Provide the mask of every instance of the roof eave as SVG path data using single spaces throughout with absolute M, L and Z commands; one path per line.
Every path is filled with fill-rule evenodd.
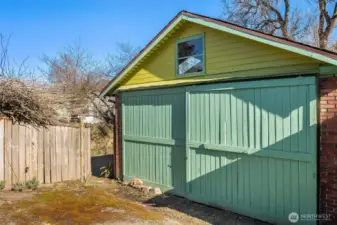
M 326 55 L 322 54 L 318 51 L 314 52 L 313 50 L 307 50 L 302 46 L 292 46 L 297 44 L 291 44 L 284 40 L 283 41 L 288 43 L 281 42 L 275 37 L 267 38 L 260 34 L 254 35 L 254 31 L 249 32 L 245 32 L 244 29 L 240 30 L 240 29 L 231 28 L 231 26 L 221 25 L 216 22 L 212 21 L 206 21 L 210 19 L 200 16 L 185 12 L 181 12 L 170 22 L 168 26 L 161 31 L 159 35 L 152 40 L 144 49 L 141 53 L 135 57 L 133 61 L 127 65 L 121 73 L 116 76 L 114 80 L 104 88 L 99 97 L 104 97 L 113 88 L 118 84 L 131 69 L 141 61 L 143 57 L 147 55 L 159 42 L 179 24 L 182 20 L 208 27 L 221 31 L 229 33 L 234 35 L 252 40 L 278 48 L 308 57 L 336 66 L 337 66 L 337 59 L 331 58 L 328 53 Z M 272 38 L 277 40 L 271 40 Z
M 104 97 L 110 90 L 113 87 L 128 73 L 134 66 L 138 64 L 140 60 L 152 50 L 167 34 L 171 32 L 171 30 L 175 28 L 177 24 L 179 24 L 182 20 L 182 15 L 181 15 L 175 19 L 165 30 L 165 31 L 160 34 L 148 47 L 139 55 L 136 58 L 131 64 L 129 64 L 121 74 L 117 75 L 116 79 L 107 87 L 104 90 L 100 95 L 100 97 Z
M 252 40 L 279 48 L 285 50 L 305 56 L 313 58 L 317 60 L 325 62 L 333 65 L 337 65 L 337 60 L 324 55 L 303 49 L 296 47 L 290 45 L 265 38 L 253 35 L 254 34 L 249 34 L 245 32 L 237 30 L 224 26 L 214 23 L 203 20 L 204 19 L 184 15 L 183 18 L 184 20 L 201 25 L 213 28 L 214 29 L 222 31 L 238 36 Z

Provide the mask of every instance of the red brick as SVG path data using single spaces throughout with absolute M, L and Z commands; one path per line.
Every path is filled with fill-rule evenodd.
M 324 88 L 320 90 L 322 91 L 331 93 L 336 92 L 336 88 L 328 88 L 330 89 L 326 88 Z
M 321 117 L 324 116 L 335 116 L 335 112 L 322 112 L 320 113 Z
M 321 104 L 320 107 L 324 109 L 325 107 L 327 109 L 332 108 L 336 108 L 336 105 L 326 104 Z
M 321 138 L 321 142 L 328 143 L 336 143 L 337 145 L 337 137 L 332 136 L 326 137 L 328 136 L 322 136 Z
M 335 100 L 336 98 L 337 97 L 328 96 L 326 96 L 324 97 L 319 98 L 322 100 Z
M 330 92 L 329 91 L 328 96 L 337 96 L 337 93 L 335 92 Z
M 337 112 L 337 108 L 330 108 L 326 110 L 329 112 Z
M 337 132 L 335 131 L 329 131 L 328 130 L 327 135 L 332 135 L 337 136 Z
M 319 79 L 320 97 L 319 107 L 320 111 L 320 141 L 318 165 L 320 173 L 319 174 L 319 213 L 328 213 L 332 215 L 334 225 L 337 220 L 337 162 L 337 138 L 337 98 L 336 100 L 337 92 L 337 78 L 323 78 Z

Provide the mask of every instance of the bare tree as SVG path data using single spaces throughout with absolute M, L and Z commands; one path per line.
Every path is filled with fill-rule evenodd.
M 42 60 L 47 66 L 47 70 L 43 71 L 47 77 L 50 83 L 59 88 L 62 88 L 64 92 L 85 87 L 90 86 L 90 88 L 98 89 L 101 79 L 104 78 L 105 74 L 101 68 L 100 64 L 96 61 L 95 61 L 90 53 L 78 43 L 73 43 L 75 44 L 66 46 L 64 50 L 56 55 L 51 57 L 47 55 L 43 56 Z
M 111 77 L 113 77 L 121 71 L 127 63 L 128 63 L 140 52 L 140 48 L 132 45 L 128 42 L 119 42 L 115 45 L 117 46 L 116 51 L 116 52 L 107 56 L 108 69 L 107 74 Z
M 249 28 L 261 31 L 266 33 L 283 37 L 287 39 L 299 41 L 312 44 L 324 49 L 330 49 L 329 40 L 336 25 L 337 17 L 337 5 L 336 0 L 308 0 L 308 4 L 313 4 L 314 9 L 307 11 L 308 6 L 304 4 L 300 7 L 296 5 L 294 0 L 222 0 L 224 8 L 224 15 L 226 20 Z M 329 11 L 332 6 L 333 9 Z
M 319 43 L 319 47 L 325 49 L 326 49 L 330 48 L 329 43 L 329 39 L 333 31 L 336 26 L 337 18 L 337 1 L 335 0 L 316 0 L 318 4 L 319 13 L 318 28 L 317 33 L 318 31 Z M 329 13 L 328 8 L 328 7 L 332 7 L 331 13 Z
M 112 76 L 119 72 L 135 55 L 138 51 L 138 48 L 134 48 L 130 43 L 121 42 L 117 44 L 117 51 L 107 57 L 105 64 L 101 63 L 94 59 L 87 49 L 83 48 L 79 43 L 67 46 L 64 50 L 54 56 L 45 56 L 41 59 L 47 66 L 47 70 L 43 70 L 45 76 L 49 82 L 49 86 L 44 95 L 49 97 L 50 103 L 60 114 L 64 113 L 64 119 L 68 118 L 72 115 L 84 115 L 89 113 L 109 124 L 113 118 L 112 111 L 113 105 L 108 97 L 100 100 L 99 94 L 103 87 L 108 83 Z
M 49 86 L 46 90 L 45 96 L 49 96 L 50 103 L 60 115 L 60 120 L 69 120 L 71 116 L 81 116 L 93 113 L 98 118 L 108 122 L 111 120 L 108 108 L 109 104 L 104 100 L 101 100 L 97 97 L 100 91 L 108 81 L 107 76 L 101 64 L 93 58 L 89 51 L 77 43 L 75 43 L 66 47 L 63 51 L 52 57 L 46 55 L 42 58 L 43 62 L 47 65 L 47 69 L 44 73 L 49 81 Z

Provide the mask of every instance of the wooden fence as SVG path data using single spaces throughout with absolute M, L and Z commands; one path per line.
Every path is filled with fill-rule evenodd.
M 36 129 L 31 126 L 14 124 L 9 120 L 0 119 L 0 181 L 5 179 L 7 187 L 18 181 L 27 181 L 35 177 L 42 183 L 50 184 L 51 183 L 69 180 L 84 179 L 91 174 L 90 147 L 90 128 L 85 128 L 81 126 L 77 128 L 61 126 L 50 126 L 46 129 L 42 128 Z

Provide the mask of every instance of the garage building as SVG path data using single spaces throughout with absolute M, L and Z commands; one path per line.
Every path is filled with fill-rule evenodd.
M 288 224 L 288 213 L 295 212 L 300 215 L 321 213 L 330 214 L 333 221 L 337 215 L 337 118 L 337 90 L 337 55 L 331 52 L 281 38 L 268 35 L 219 20 L 188 12 L 182 11 L 103 89 L 101 96 L 112 95 L 116 96 L 115 145 L 114 152 L 116 178 L 128 180 L 138 177 L 147 184 L 186 198 L 278 224 Z M 317 221 L 301 221 L 306 225 Z

